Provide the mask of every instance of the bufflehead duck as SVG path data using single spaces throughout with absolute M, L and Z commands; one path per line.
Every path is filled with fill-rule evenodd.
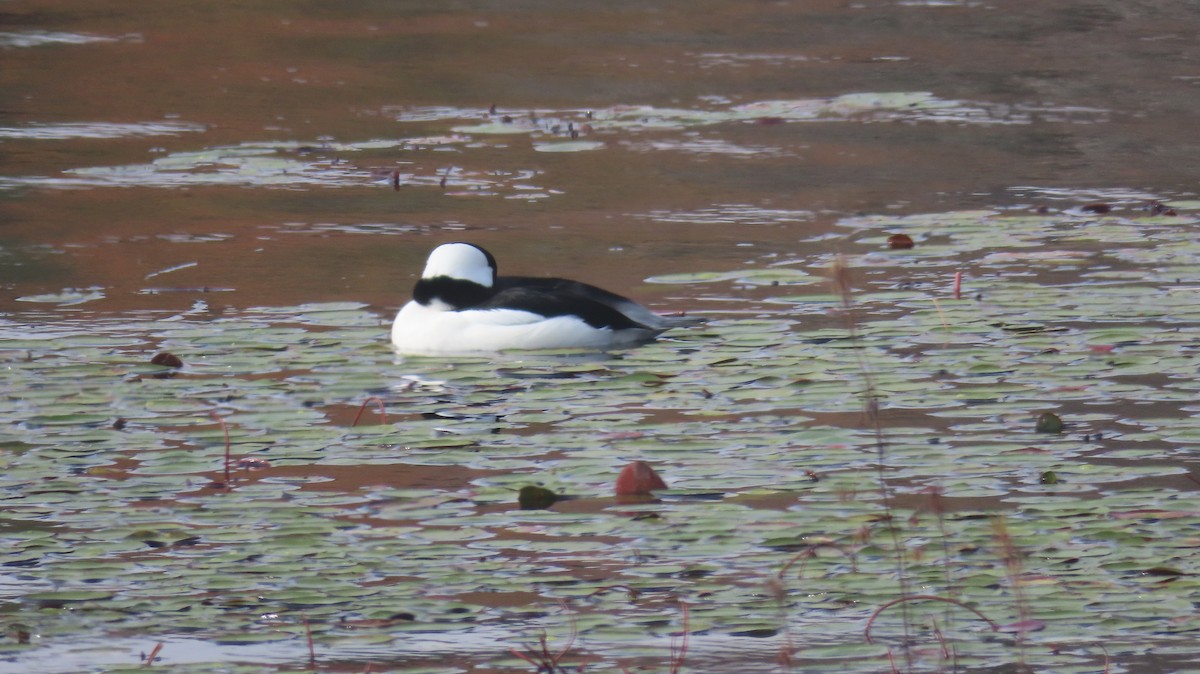
M 496 351 L 514 349 L 604 348 L 632 345 L 649 341 L 668 328 L 695 322 L 690 319 L 661 316 L 629 299 L 587 284 L 566 279 L 498 276 L 495 259 L 489 252 L 472 244 L 458 242 L 439 245 L 433 250 L 413 291 L 413 298 L 397 314 L 391 333 L 392 343 L 399 352 L 413 354 L 439 354 Z

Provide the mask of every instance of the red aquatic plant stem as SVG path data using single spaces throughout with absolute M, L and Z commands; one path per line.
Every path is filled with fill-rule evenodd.
M 145 666 L 152 667 L 157 659 L 159 654 L 163 647 L 163 642 L 158 642 L 146 658 L 145 662 Z
M 991 521 L 993 531 L 1004 555 L 1005 568 L 1020 618 L 1024 622 L 1030 620 L 1029 604 L 1026 600 L 1021 580 L 1021 556 L 1007 530 L 1003 516 L 994 516 Z
M 690 621 L 689 608 L 687 602 L 679 599 L 679 603 L 681 614 L 682 634 L 679 647 L 677 652 L 674 643 L 674 639 L 672 639 L 672 653 L 671 666 L 670 670 L 671 674 L 678 674 L 683 666 L 687 650 L 690 628 Z
M 848 559 L 854 572 L 858 572 L 856 558 L 853 552 L 848 551 L 839 544 L 826 542 L 810 544 L 806 549 L 791 558 L 780 570 L 776 576 L 782 580 L 791 567 L 800 562 L 800 568 L 798 572 L 798 577 L 802 577 L 808 560 L 816 556 L 818 550 L 822 548 L 826 548 L 838 551 Z
M 567 642 L 561 650 L 551 660 L 552 665 L 557 666 L 560 660 L 569 652 L 576 640 L 578 633 L 578 625 L 574 615 L 569 613 L 570 610 L 565 601 L 560 598 L 558 602 L 562 609 L 567 612 L 569 616 L 570 632 Z
M 214 411 L 210 413 L 210 417 L 216 421 L 223 430 L 225 446 L 224 463 L 224 481 L 227 486 L 231 481 L 231 473 L 230 469 L 231 463 L 231 446 L 229 433 L 227 423 Z
M 891 674 L 900 674 L 899 670 L 897 666 L 892 648 L 889 646 L 886 651 L 887 657 L 891 670 Z
M 853 351 L 863 380 L 864 411 L 873 431 L 876 454 L 876 478 L 882 507 L 886 517 L 885 521 L 893 550 L 899 594 L 903 597 L 909 595 L 909 580 L 907 574 L 904 554 L 898 529 L 895 525 L 890 486 L 887 481 L 886 468 L 887 450 L 882 422 L 880 418 L 878 391 L 874 383 L 874 378 L 861 343 L 854 311 L 853 290 L 850 269 L 843 256 L 839 254 L 831 267 L 831 280 L 834 292 L 840 297 L 845 318 L 847 335 L 856 347 Z M 905 642 L 910 641 L 910 618 L 907 603 L 901 605 Z M 910 670 L 912 665 L 911 651 L 905 649 L 905 658 Z
M 940 485 L 929 487 L 926 491 L 930 498 L 930 506 L 935 514 L 941 540 L 943 581 L 948 595 L 956 597 L 960 595 L 959 589 L 954 577 L 951 566 L 950 536 L 946 526 L 945 516 L 946 510 L 942 489 Z M 946 607 L 945 622 L 948 629 L 953 629 L 953 618 L 950 607 Z
M 953 295 L 955 300 L 961 299 L 961 293 L 962 279 L 963 275 L 961 271 L 957 271 L 954 276 Z
M 1030 620 L 1030 609 L 1025 597 L 1021 579 L 1022 571 L 1021 555 L 1007 530 L 1004 518 L 1000 516 L 993 516 L 991 522 L 993 531 L 1003 552 L 1005 568 L 1013 594 L 1014 601 L 1022 622 L 1027 624 Z M 1019 630 L 1016 636 L 1016 640 L 1018 655 L 1018 663 L 1023 669 L 1025 664 L 1025 630 Z
M 795 643 L 789 628 L 785 626 L 785 640 L 781 643 L 779 652 L 777 656 L 777 661 L 786 671 L 791 672 L 794 664 L 793 652 L 795 651 Z
M 938 625 L 935 618 L 931 620 L 931 629 L 942 650 L 943 659 L 949 659 L 950 653 L 944 634 Z
M 514 648 L 510 648 L 509 651 L 511 654 L 516 656 L 536 667 L 539 672 L 543 669 L 541 665 L 537 662 Z M 526 648 L 530 648 L 527 645 Z
M 993 632 L 999 629 L 996 623 L 975 609 L 958 600 L 932 595 L 912 595 L 898 598 L 887 602 L 875 610 L 868 620 L 864 630 L 864 637 L 867 643 L 872 643 L 871 632 L 874 622 L 885 610 L 895 605 L 918 601 L 934 601 L 952 604 L 970 612 L 986 623 Z
M 794 660 L 793 655 L 796 649 L 790 623 L 788 619 L 786 603 L 787 597 L 787 589 L 781 575 L 776 577 L 767 579 L 766 583 L 768 590 L 776 602 L 782 629 L 782 637 L 776 659 L 777 663 L 787 671 L 791 672 Z
M 550 655 L 546 633 L 543 629 L 538 641 L 538 649 L 528 644 L 521 644 L 528 654 L 520 652 L 514 648 L 510 648 L 509 652 L 534 666 L 537 673 L 555 674 L 562 671 L 558 666 L 558 660 L 564 656 L 571 647 L 577 633 L 577 629 L 572 622 L 572 634 L 566 647 L 556 655 Z
M 936 517 L 942 546 L 944 582 L 948 591 L 953 595 L 958 595 L 957 587 L 953 580 L 950 565 L 950 556 L 949 536 L 945 519 L 946 507 L 943 498 L 943 489 L 939 486 L 932 486 L 925 490 L 930 498 L 930 506 Z
M 315 670 L 316 666 L 315 650 L 310 623 L 306 615 L 304 618 L 304 623 L 306 634 L 306 639 L 310 657 L 309 662 L 311 668 Z
M 381 424 L 386 424 L 387 420 L 383 401 L 378 396 L 370 396 L 361 405 L 352 423 L 352 427 L 357 425 L 367 406 L 373 401 L 377 403 L 378 407 Z

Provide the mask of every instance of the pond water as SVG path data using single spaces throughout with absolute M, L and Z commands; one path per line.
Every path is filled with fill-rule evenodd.
M 0 365 L 0 540 L 0 673 L 137 670 L 152 653 L 174 672 L 298 670 L 428 672 L 528 672 L 552 658 L 563 671 L 944 671 L 1167 672 L 1194 669 L 1200 506 L 1196 480 L 1200 176 L 1200 16 L 1190 2 L 905 0 L 737 2 L 299 2 L 150 3 L 110 0 L 9 0 L 0 13 Z M 433 246 L 456 239 L 487 246 L 507 273 L 575 277 L 708 322 L 641 348 L 612 354 L 525 354 L 448 360 L 396 358 L 386 329 Z M 671 487 L 655 502 L 619 503 L 611 495 L 617 472 L 631 460 L 649 461 Z M 547 510 L 519 510 L 516 493 L 534 483 L 568 497 Z M 1043 412 L 1062 417 L 1061 433 L 1034 430 Z M 178 372 L 148 362 L 162 350 L 183 359 Z M 848 267 L 851 287 L 830 285 L 830 268 Z M 900 232 L 916 241 L 912 250 L 888 246 Z

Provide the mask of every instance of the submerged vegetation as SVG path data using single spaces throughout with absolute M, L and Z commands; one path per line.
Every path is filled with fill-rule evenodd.
M 821 283 L 834 260 L 820 256 L 659 279 L 716 301 L 752 294 L 755 316 L 723 317 L 645 347 L 615 354 L 515 354 L 502 358 L 398 359 L 387 349 L 382 317 L 353 302 L 258 308 L 220 316 L 138 314 L 114 318 L 42 311 L 0 322 L 6 382 L 2 452 L 3 623 L 0 667 L 51 672 L 114 671 L 156 661 L 176 672 L 258 671 L 308 666 L 337 671 L 731 671 L 983 671 L 1002 666 L 1044 671 L 1138 671 L 1137 662 L 1194 652 L 1200 501 L 1189 467 L 1200 430 L 1195 417 L 1199 263 L 1193 235 L 1197 204 L 1180 202 L 1160 212 L 980 212 L 848 218 L 847 276 L 832 293 Z M 619 500 L 612 495 L 619 471 L 636 460 L 661 475 L 653 500 Z M 531 485 L 550 492 L 554 501 L 523 510 L 517 494 Z M 888 245 L 901 232 L 914 247 Z

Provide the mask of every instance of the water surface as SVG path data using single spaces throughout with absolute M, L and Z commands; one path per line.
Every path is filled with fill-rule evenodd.
M 1033 551 L 1031 603 L 1057 624 L 1032 648 L 963 639 L 962 671 L 1021 661 L 1113 671 L 1175 671 L 1174 657 L 1194 658 L 1190 556 L 1169 541 L 1194 541 L 1193 419 L 1196 184 L 1200 17 L 1189 2 L 882 1 L 732 2 L 227 2 L 212 4 L 12 0 L 0 12 L 0 326 L 14 546 L 0 610 L 38 636 L 28 648 L 11 628 L 4 671 L 72 671 L 128 664 L 163 640 L 165 664 L 251 662 L 271 669 L 306 663 L 301 613 L 316 623 L 323 661 L 357 672 L 370 663 L 403 671 L 443 660 L 446 671 L 529 671 L 508 649 L 535 642 L 543 626 L 565 639 L 564 598 L 582 622 L 582 650 L 602 666 L 669 666 L 670 637 L 682 630 L 678 598 L 691 605 L 695 671 L 728 671 L 730 654 L 748 654 L 738 667 L 772 669 L 789 620 L 811 636 L 797 645 L 797 668 L 879 671 L 884 655 L 860 638 L 869 611 L 899 592 L 886 554 L 864 575 L 828 563 L 821 588 L 778 611 L 761 588 L 801 544 L 767 532 L 845 539 L 878 516 L 873 433 L 861 414 L 864 379 L 824 276 L 836 254 L 848 255 L 886 425 L 897 447 L 890 469 L 904 508 L 921 509 L 929 487 L 945 488 L 958 514 L 947 533 L 929 525 L 911 536 L 953 539 L 963 584 L 988 587 L 970 555 L 993 540 L 979 513 L 1009 512 L 1019 547 Z M 509 273 L 571 276 L 712 320 L 710 328 L 613 359 L 400 363 L 386 351 L 386 327 L 432 246 L 452 239 L 486 245 Z M 715 513 L 682 496 L 658 514 L 691 523 L 660 540 L 610 502 L 608 479 L 629 458 L 652 459 L 680 490 L 726 492 Z M 273 469 L 227 494 L 206 487 L 223 450 L 210 411 L 230 420 L 241 453 L 273 460 Z M 539 479 L 577 495 L 547 520 L 510 510 L 510 490 Z M 393 415 L 381 440 L 347 429 L 366 396 L 383 397 Z M 202 529 L 202 554 L 185 545 L 145 554 L 141 541 L 177 527 Z M 414 549 L 465 566 L 451 577 L 385 561 Z M 597 586 L 636 584 L 652 597 L 643 605 L 582 601 Z M 256 562 L 242 555 L 256 538 L 270 558 L 226 584 L 190 573 Z M 164 348 L 188 363 L 181 378 L 154 380 L 144 362 Z M 1050 442 L 1028 430 L 1038 413 L 1052 409 L 1070 421 L 1068 435 Z M 327 573 L 336 601 L 279 594 Z M 885 238 L 901 230 L 918 240 L 912 254 L 889 250 Z M 987 605 L 1017 624 L 1020 602 L 1004 596 Z M 1151 550 L 1147 576 L 1128 555 L 1135 539 Z M 281 514 L 294 501 L 313 516 L 311 530 Z M 445 546 L 447 519 L 466 530 L 462 546 Z M 1065 636 L 1078 637 L 1066 662 L 1048 655 Z M 205 514 L 223 508 L 257 513 L 238 523 Z M 261 647 L 237 641 L 250 625 L 271 638 Z M 1082 593 L 1060 604 L 1038 594 L 1037 587 Z M 1085 530 L 1067 534 L 1052 525 L 1065 511 Z M 355 562 L 335 559 L 340 548 L 378 550 Z M 1157 532 L 1138 511 L 1173 512 Z M 966 299 L 952 300 L 954 272 L 965 273 Z M 1001 567 L 1004 551 L 988 550 L 979 569 Z M 914 667 L 953 668 L 925 653 Z M 373 621 L 364 639 L 343 622 Z M 1163 577 L 1174 599 L 1154 605 Z M 1066 479 L 1046 495 L 1047 471 Z M 936 568 L 912 574 L 935 587 Z M 811 486 L 805 470 L 834 476 Z

